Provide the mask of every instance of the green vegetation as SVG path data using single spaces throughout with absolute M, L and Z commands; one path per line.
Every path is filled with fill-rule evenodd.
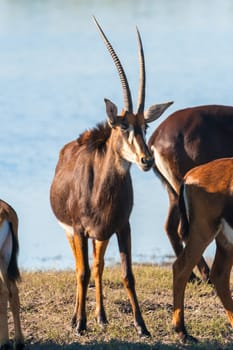
M 77 336 L 69 324 L 73 311 L 76 286 L 75 273 L 72 271 L 22 272 L 22 282 L 19 286 L 20 290 L 22 314 L 22 325 L 28 349 L 53 349 L 58 350 L 62 349 L 69 350 L 77 349 L 116 350 L 148 350 L 193 349 L 224 350 L 233 348 L 233 332 L 229 324 L 222 306 L 213 288 L 205 284 L 189 284 L 186 290 L 185 311 L 187 327 L 191 334 L 199 339 L 199 344 L 184 345 L 180 344 L 172 329 L 171 323 L 172 311 L 172 271 L 171 266 L 139 265 L 134 265 L 134 270 L 139 301 L 146 324 L 151 333 L 151 338 L 139 338 L 134 328 L 130 305 L 125 291 L 122 286 L 120 265 L 104 269 L 104 287 L 105 307 L 109 323 L 106 328 L 99 327 L 95 320 L 95 290 L 93 280 L 90 284 L 87 303 L 88 331 L 82 336 Z

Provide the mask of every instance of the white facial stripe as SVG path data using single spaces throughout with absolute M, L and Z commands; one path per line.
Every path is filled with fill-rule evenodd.
M 179 185 L 173 176 L 168 163 L 158 152 L 154 146 L 152 146 L 151 149 L 153 153 L 155 161 L 155 163 L 158 169 L 164 177 L 176 192 L 177 194 L 179 191 Z
M 66 234 L 71 235 L 69 236 L 73 236 L 74 235 L 74 231 L 72 226 L 67 225 L 59 221 L 58 220 L 59 225 L 65 230 Z
M 137 158 L 135 153 L 133 152 L 132 151 L 129 146 L 128 143 L 124 142 L 124 144 L 122 150 L 122 156 L 128 161 L 133 163 L 136 162 L 136 158 Z
M 227 220 L 222 219 L 221 221 L 222 227 L 222 231 L 225 237 L 230 244 L 233 245 L 233 228 L 225 221 Z
M 132 144 L 134 137 L 134 129 L 132 125 L 130 124 L 128 129 L 129 131 L 129 135 L 128 140 L 129 144 Z
M 138 143 L 136 138 L 134 138 L 133 143 L 137 154 L 140 155 L 142 153 L 141 150 L 140 145 Z
M 135 148 L 136 154 L 140 155 L 141 154 L 142 154 L 141 148 L 136 138 L 134 136 L 133 141 L 133 143 Z M 145 133 L 142 128 L 142 134 L 144 142 L 145 142 Z
M 128 139 L 127 141 L 129 142 L 124 142 L 124 144 L 122 150 L 122 154 L 126 161 L 134 163 L 135 161 L 136 163 L 136 155 L 132 151 L 129 145 L 129 144 L 131 145 L 134 141 L 135 137 L 134 136 L 134 129 L 132 124 L 129 124 L 128 132 L 129 134 Z M 128 165 L 127 168 L 128 170 Z
M 128 132 L 129 134 L 127 142 L 124 142 L 124 144 L 122 150 L 122 156 L 129 162 L 133 163 L 137 163 L 138 161 L 138 157 L 140 157 L 143 152 L 142 151 L 141 146 L 138 142 L 137 138 L 135 137 L 134 128 L 132 124 L 129 124 Z M 145 132 L 143 126 L 142 128 L 142 135 L 145 142 Z M 133 144 L 135 150 L 134 153 L 129 145 L 132 145 Z

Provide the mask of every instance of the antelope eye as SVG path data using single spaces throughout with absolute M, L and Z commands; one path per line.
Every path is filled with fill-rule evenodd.
M 120 126 L 121 130 L 123 131 L 127 131 L 129 128 L 128 124 L 121 123 Z

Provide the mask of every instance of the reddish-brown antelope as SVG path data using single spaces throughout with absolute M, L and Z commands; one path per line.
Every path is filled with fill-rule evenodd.
M 105 324 L 107 321 L 103 303 L 102 286 L 102 276 L 104 265 L 104 255 L 111 235 L 116 233 L 121 257 L 123 281 L 132 306 L 135 327 L 140 335 L 149 335 L 140 311 L 136 294 L 134 278 L 131 265 L 131 237 L 129 219 L 133 204 L 133 192 L 130 173 L 131 163 L 136 163 L 142 171 L 148 171 L 154 163 L 145 141 L 145 132 L 147 124 L 158 118 L 171 103 L 150 106 L 144 113 L 145 91 L 145 70 L 143 49 L 139 32 L 137 31 L 139 47 L 140 71 L 139 95 L 136 113 L 133 113 L 133 108 L 131 94 L 125 73 L 118 57 L 96 20 L 94 20 L 106 46 L 110 53 L 117 68 L 123 88 L 124 106 L 122 113 L 118 115 L 116 105 L 109 100 L 105 99 L 107 117 L 107 123 L 99 124 L 96 128 L 86 131 L 76 140 L 69 143 L 61 150 L 50 194 L 52 208 L 56 217 L 65 230 L 75 258 L 77 285 L 76 303 L 72 323 L 78 334 L 86 329 L 86 318 L 85 303 L 90 274 L 88 258 L 88 238 L 93 239 L 93 253 L 94 257 L 93 268 L 96 290 L 96 316 L 99 324 Z
M 155 161 L 154 168 L 156 174 L 160 177 L 168 192 L 170 205 L 167 219 L 165 227 L 168 237 L 177 256 L 182 252 L 183 246 L 182 241 L 178 233 L 179 218 L 178 201 L 178 195 L 181 182 L 186 172 L 192 168 L 218 158 L 229 157 L 233 156 L 233 107 L 217 105 L 211 105 L 209 106 L 201 106 L 177 111 L 167 118 L 154 132 L 149 140 L 149 148 L 153 153 Z M 203 258 L 198 264 L 199 269 L 204 280 L 209 280 L 209 269 Z M 192 272 L 191 279 L 196 278 Z
M 180 206 L 182 234 L 184 235 L 186 242 L 185 248 L 173 264 L 173 293 L 174 299 L 173 322 L 174 328 L 183 341 L 196 339 L 188 335 L 184 322 L 184 299 L 185 287 L 193 267 L 197 264 L 207 246 L 215 239 L 216 243 L 216 252 L 210 275 L 211 281 L 215 285 L 217 293 L 221 300 L 225 309 L 232 327 L 233 327 L 233 301 L 231 297 L 230 286 L 230 274 L 233 262 L 233 158 L 224 158 L 215 160 L 204 165 L 198 166 L 191 170 L 185 175 L 180 194 Z
M 17 263 L 18 243 L 18 219 L 15 211 L 4 201 L 0 200 L 0 349 L 5 350 L 10 348 L 8 327 L 7 306 L 9 300 L 9 302 L 13 316 L 15 331 L 15 349 L 18 350 L 23 349 L 24 345 L 24 340 L 21 328 L 20 319 L 20 307 L 18 291 L 16 283 L 20 278 L 20 275 Z

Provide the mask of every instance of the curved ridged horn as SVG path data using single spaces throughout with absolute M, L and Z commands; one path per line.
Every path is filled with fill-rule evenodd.
M 124 110 L 130 112 L 128 113 L 132 113 L 133 110 L 132 105 L 132 99 L 131 94 L 126 76 L 124 70 L 118 57 L 109 41 L 105 35 L 102 29 L 94 16 L 93 17 L 94 21 L 107 48 L 112 57 L 118 71 L 122 86 L 123 92 L 124 106 Z
M 145 112 L 144 111 L 145 99 L 145 87 L 146 81 L 145 64 L 144 53 L 141 38 L 138 28 L 136 26 L 138 41 L 138 46 L 139 64 L 140 72 L 139 82 L 138 99 L 137 106 L 137 110 L 136 114 Z

